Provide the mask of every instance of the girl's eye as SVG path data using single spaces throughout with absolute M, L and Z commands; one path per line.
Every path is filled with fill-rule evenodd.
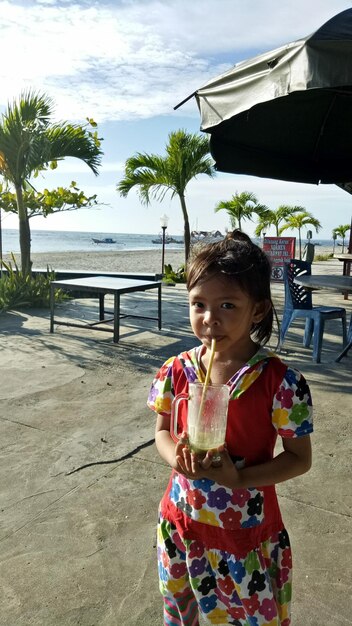
M 227 302 L 223 303 L 222 302 L 221 308 L 228 309 L 233 309 L 234 307 L 235 306 L 231 303 Z
M 192 304 L 194 308 L 200 309 L 205 307 L 204 306 L 203 303 L 199 302 L 193 302 Z

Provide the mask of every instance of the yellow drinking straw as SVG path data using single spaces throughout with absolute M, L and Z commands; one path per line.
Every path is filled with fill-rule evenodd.
M 213 362 L 215 354 L 216 348 L 216 340 L 212 338 L 211 346 L 209 362 L 206 375 L 205 380 L 203 387 L 201 401 L 198 416 L 198 423 L 200 419 L 202 414 L 205 402 L 207 390 L 208 387 L 210 382 L 211 372 Z

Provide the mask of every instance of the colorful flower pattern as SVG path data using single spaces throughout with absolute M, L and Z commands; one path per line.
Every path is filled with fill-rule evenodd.
M 158 528 L 158 557 L 162 574 L 160 578 L 160 588 L 165 600 L 164 624 L 189 626 L 197 622 L 198 606 L 209 624 L 234 624 L 238 626 L 290 626 L 291 571 L 287 565 L 291 563 L 288 537 L 286 531 L 276 533 L 257 548 L 249 553 L 245 559 L 238 559 L 230 553 L 213 549 L 207 550 L 200 542 L 181 539 L 174 525 L 160 517 Z M 170 557 L 170 545 L 174 545 L 173 556 Z M 169 560 L 162 559 L 166 552 Z M 175 595 L 175 582 L 177 590 Z
M 291 577 L 292 567 L 290 546 L 287 532 L 282 530 L 240 559 L 226 551 L 214 549 L 207 550 L 202 542 L 182 539 L 171 522 L 162 518 L 158 528 L 158 544 L 160 589 L 164 596 L 164 624 L 189 626 L 197 622 L 198 607 L 202 611 L 210 624 L 233 624 L 237 626 L 290 626 Z M 172 477 L 168 498 L 183 514 L 199 523 L 217 527 L 225 532 L 231 530 L 248 529 L 262 524 L 264 520 L 264 490 L 256 488 L 231 490 L 206 478 L 192 480 L 175 472 Z M 298 437 L 312 432 L 312 405 L 309 388 L 303 376 L 295 369 L 287 367 L 273 397 L 271 416 L 272 426 L 280 437 Z M 177 358 L 187 382 L 205 381 L 200 365 L 202 346 L 170 359 L 162 366 L 153 382 L 147 403 L 153 410 L 166 416 L 170 415 L 172 401 L 175 396 L 174 367 Z M 258 378 L 274 354 L 262 348 L 228 383 L 230 390 L 230 399 L 236 401 Z
M 281 384 L 274 398 L 272 410 L 272 418 L 273 424 L 280 436 L 285 437 L 295 437 L 312 433 L 312 402 L 308 385 L 301 373 L 291 367 L 287 369 Z
M 272 412 L 272 423 L 281 437 L 292 437 L 301 436 L 312 432 L 312 404 L 309 387 L 302 374 L 294 368 L 287 367 L 282 381 L 273 399 Z M 172 400 L 175 396 L 173 377 L 173 365 L 176 358 L 180 361 L 184 374 L 189 383 L 197 380 L 204 381 L 204 375 L 200 366 L 200 360 L 203 346 L 199 346 L 187 352 L 183 353 L 177 357 L 172 357 L 166 361 L 157 374 L 152 384 L 148 399 L 148 406 L 156 412 L 170 417 Z M 238 372 L 228 382 L 230 389 L 230 399 L 234 400 L 243 394 L 257 379 L 271 358 L 275 358 L 275 354 L 264 349 L 260 349 L 254 357 Z
M 219 485 L 210 479 L 194 480 L 189 479 L 185 481 L 184 477 L 175 472 L 172 481 L 172 485 L 169 495 L 171 501 L 188 516 L 194 520 L 226 529 L 235 529 L 252 527 L 261 523 L 263 519 L 263 492 L 255 488 L 243 490 L 234 491 Z
M 262 523 L 264 514 L 263 509 L 263 492 L 255 488 L 235 491 L 223 487 L 208 479 L 192 481 L 177 473 L 173 477 L 171 490 L 169 496 L 174 504 L 193 520 L 227 529 L 251 528 Z M 273 400 L 272 413 L 272 423 L 280 436 L 287 437 L 294 437 L 312 432 L 312 405 L 308 386 L 300 373 L 288 367 Z M 173 364 L 176 358 L 172 357 L 162 367 L 153 382 L 148 401 L 149 406 L 161 414 L 169 415 L 172 401 L 175 395 L 173 379 Z M 229 382 L 231 400 L 235 400 L 246 391 L 260 375 L 270 358 L 275 356 L 262 348 Z M 178 357 L 188 382 L 193 382 L 196 378 L 201 379 L 203 375 L 200 366 L 201 347 L 184 353 Z

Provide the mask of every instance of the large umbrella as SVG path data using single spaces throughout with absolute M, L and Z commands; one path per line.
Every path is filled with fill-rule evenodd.
M 210 148 L 217 170 L 239 174 L 245 174 L 296 182 L 311 183 L 334 183 L 352 194 L 352 110 L 352 9 L 347 9 L 332 18 L 310 36 L 235 65 L 231 70 L 208 82 L 176 107 L 180 106 L 192 96 L 196 97 L 201 116 L 201 129 L 210 133 Z M 352 253 L 352 228 L 348 249 Z
M 305 38 L 235 65 L 231 70 L 212 80 L 194 93 L 201 113 L 201 129 L 210 133 L 210 146 L 217 170 L 306 183 L 344 183 L 352 181 L 352 9 L 348 9 L 332 18 L 313 34 Z

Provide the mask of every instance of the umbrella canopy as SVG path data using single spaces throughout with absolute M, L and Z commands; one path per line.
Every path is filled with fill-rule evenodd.
M 201 116 L 201 129 L 211 134 L 210 149 L 218 170 L 305 183 L 346 183 L 352 179 L 352 9 L 348 9 L 332 18 L 312 35 L 236 65 L 229 71 L 209 82 L 195 93 Z

